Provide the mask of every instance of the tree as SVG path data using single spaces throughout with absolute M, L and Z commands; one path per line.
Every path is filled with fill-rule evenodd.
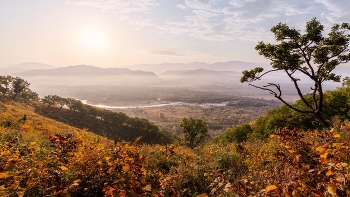
M 275 38 L 278 44 L 266 44 L 261 40 L 255 48 L 260 54 L 271 61 L 272 69 L 264 72 L 263 67 L 258 67 L 249 71 L 247 70 L 242 72 L 241 82 L 248 82 L 250 86 L 267 91 L 290 108 L 300 113 L 311 114 L 316 118 L 322 127 L 330 126 L 322 116 L 324 97 L 323 98 L 324 91 L 322 85 L 324 81 L 330 81 L 339 82 L 341 77 L 335 74 L 334 70 L 339 64 L 348 62 L 350 58 L 349 48 L 350 34 L 348 34 L 350 27 L 349 23 L 335 24 L 327 36 L 323 36 L 323 25 L 314 18 L 310 21 L 306 23 L 306 33 L 302 35 L 299 31 L 284 24 L 280 23 L 270 30 L 275 34 Z M 264 86 L 252 84 L 252 82 L 259 80 L 265 75 L 277 71 L 284 71 L 286 75 L 290 78 L 301 100 L 306 108 L 302 109 L 293 106 L 285 101 L 282 97 L 282 92 L 280 84 L 272 83 L 268 83 Z M 311 90 L 312 97 L 311 101 L 306 100 L 299 87 L 299 79 L 294 76 L 298 73 L 301 73 L 308 78 L 312 80 L 313 86 Z
M 54 100 L 54 96 L 52 95 L 46 95 L 48 96 L 43 96 L 45 97 L 41 99 L 42 103 L 47 104 L 48 104 L 48 108 L 47 106 L 48 109 L 51 105 L 55 105 L 56 101 Z
M 66 106 L 66 99 L 61 97 L 57 95 L 53 95 L 52 98 L 53 101 L 57 103 L 60 107 L 60 111 L 62 109 L 65 104 Z
M 0 91 L 5 97 L 6 92 L 7 94 L 9 90 L 12 83 L 13 77 L 9 76 L 0 76 Z
M 184 134 L 185 140 L 188 146 L 193 149 L 194 148 L 200 144 L 204 139 L 204 138 L 208 136 L 208 123 L 200 119 L 195 119 L 191 117 L 189 118 L 183 118 L 182 121 L 181 125 L 182 131 Z
M 30 85 L 30 83 L 29 83 L 23 79 L 18 77 L 17 77 L 13 79 L 12 84 L 12 90 L 11 88 L 13 95 L 13 99 L 15 99 L 17 95 L 27 90 Z

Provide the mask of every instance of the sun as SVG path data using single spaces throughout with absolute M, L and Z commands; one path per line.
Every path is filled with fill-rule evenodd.
M 107 36 L 104 31 L 100 28 L 96 26 L 91 25 L 83 28 L 81 30 L 79 34 L 79 37 L 82 44 L 90 50 L 97 51 L 102 51 L 106 50 L 108 44 L 107 40 Z

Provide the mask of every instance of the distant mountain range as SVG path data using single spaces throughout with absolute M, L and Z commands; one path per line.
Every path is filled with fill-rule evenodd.
M 140 70 L 153 72 L 157 74 L 159 74 L 163 73 L 167 71 L 182 70 L 194 70 L 201 69 L 217 71 L 232 71 L 241 72 L 245 70 L 249 70 L 251 69 L 259 66 L 263 67 L 267 67 L 270 65 L 266 64 L 253 63 L 238 61 L 231 61 L 227 62 L 219 62 L 211 64 L 206 63 L 202 62 L 182 63 L 174 63 L 152 64 L 141 64 L 128 67 L 133 70 Z
M 0 74 L 18 76 L 26 79 L 34 85 L 38 84 L 45 85 L 107 85 L 118 84 L 141 85 L 146 85 L 167 82 L 166 85 L 179 85 L 176 80 L 181 79 L 180 83 L 185 84 L 191 81 L 191 84 L 212 83 L 225 82 L 225 83 L 237 81 L 237 79 L 241 74 L 242 70 L 250 69 L 259 66 L 265 66 L 260 64 L 237 61 L 231 61 L 229 62 L 220 62 L 212 64 L 208 64 L 203 62 L 181 63 L 177 64 L 167 63 L 154 65 L 148 64 L 137 65 L 126 68 L 102 68 L 94 66 L 84 65 L 79 65 L 63 67 L 57 67 L 45 64 L 30 62 L 20 64 L 5 66 L 0 69 Z
M 268 69 L 271 66 L 266 64 L 253 63 L 238 61 L 230 61 L 228 62 L 219 62 L 211 64 L 202 62 L 182 63 L 146 64 L 142 64 L 126 67 L 128 68 L 102 68 L 94 66 L 84 65 L 79 65 L 63 67 L 56 67 L 51 65 L 31 62 L 0 67 L 0 75 L 9 75 L 22 77 L 34 85 L 141 85 L 143 86 L 148 85 L 185 86 L 191 84 L 191 85 L 226 84 L 238 84 L 243 71 L 251 69 L 260 66 Z M 281 72 L 265 76 L 265 80 L 279 83 L 288 83 L 291 81 Z M 342 66 L 340 70 L 343 76 L 348 75 L 347 65 Z
M 27 71 L 34 70 L 48 69 L 52 69 L 57 68 L 51 65 L 39 63 L 33 62 L 27 62 L 25 63 L 17 64 L 0 67 L 0 75 L 11 75 L 15 73 Z
M 32 70 L 20 72 L 13 73 L 12 75 L 21 77 L 25 79 L 34 85 L 112 85 L 119 84 L 130 85 L 149 84 L 158 83 L 163 80 L 155 74 L 151 72 L 139 71 L 134 71 L 127 68 L 102 68 L 93 66 L 83 65 L 77 65 L 75 66 L 61 67 L 57 68 L 49 69 Z
M 105 76 L 114 75 L 127 75 L 138 76 L 136 75 L 143 76 L 156 76 L 155 74 L 151 72 L 139 71 L 134 71 L 127 68 L 102 68 L 93 66 L 83 65 L 78 65 L 74 66 L 62 67 L 52 69 L 48 69 L 34 70 L 27 71 L 15 73 L 19 75 L 20 76 L 97 76 L 101 75 Z

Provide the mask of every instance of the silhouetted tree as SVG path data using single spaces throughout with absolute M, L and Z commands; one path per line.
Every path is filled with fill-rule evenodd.
M 314 18 L 310 21 L 306 23 L 306 33 L 302 35 L 299 31 L 284 24 L 280 23 L 270 30 L 275 34 L 275 38 L 278 44 L 266 44 L 261 41 L 255 48 L 260 54 L 271 61 L 272 69 L 264 72 L 263 67 L 258 67 L 249 71 L 245 70 L 240 82 L 248 82 L 251 86 L 268 91 L 278 99 L 290 108 L 300 113 L 311 114 L 316 118 L 322 127 L 328 127 L 328 124 L 321 114 L 323 109 L 324 95 L 324 91 L 322 85 L 324 81 L 330 81 L 339 82 L 341 77 L 333 72 L 338 65 L 350 61 L 349 47 L 350 35 L 346 33 L 350 30 L 350 25 L 347 23 L 333 25 L 331 30 L 326 37 L 323 34 L 323 25 Z M 282 97 L 282 91 L 280 85 L 275 83 L 269 83 L 265 86 L 253 85 L 252 82 L 259 80 L 265 75 L 277 71 L 284 71 L 291 80 L 301 100 L 307 109 L 298 108 L 286 102 Z M 311 100 L 307 100 L 301 91 L 298 83 L 300 79 L 295 77 L 295 73 L 300 73 L 312 80 L 313 83 Z

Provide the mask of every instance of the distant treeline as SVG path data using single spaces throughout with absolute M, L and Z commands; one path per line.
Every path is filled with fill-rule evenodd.
M 231 106 L 248 107 L 267 107 L 265 106 L 277 107 L 281 105 L 281 103 L 277 101 L 271 100 L 262 99 L 252 98 L 239 97 L 231 101 L 227 104 L 227 106 Z
M 105 136 L 111 139 L 119 139 L 127 141 L 133 141 L 140 137 L 141 137 L 140 142 L 149 143 L 166 144 L 172 142 L 173 137 L 168 133 L 160 130 L 158 126 L 150 122 L 146 119 L 134 118 L 130 117 L 123 113 L 119 112 L 114 112 L 85 104 L 80 101 L 73 98 L 65 98 L 55 95 L 48 95 L 41 99 L 42 103 L 47 105 L 38 105 L 36 108 L 37 112 L 43 115 L 68 124 L 80 128 L 85 128 L 97 134 Z

